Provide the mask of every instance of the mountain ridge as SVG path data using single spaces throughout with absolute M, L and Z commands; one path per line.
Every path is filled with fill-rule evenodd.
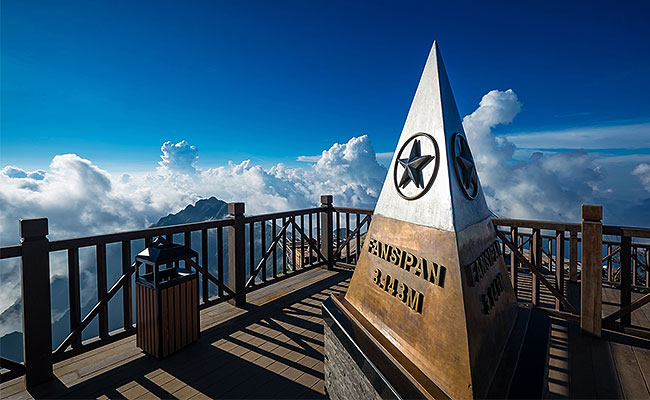
M 182 210 L 174 214 L 169 214 L 166 216 L 159 219 L 157 223 L 150 226 L 150 228 L 199 222 L 222 219 L 228 216 L 228 210 L 227 203 L 212 196 L 210 198 L 198 200 L 195 204 L 189 204 Z

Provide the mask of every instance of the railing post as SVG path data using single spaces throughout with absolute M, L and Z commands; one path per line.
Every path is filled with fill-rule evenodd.
M 227 284 L 229 288 L 235 292 L 235 298 L 228 302 L 238 307 L 246 304 L 245 279 L 246 266 L 245 259 L 245 230 L 244 215 L 245 207 L 244 203 L 238 202 L 228 203 L 229 218 L 234 219 L 234 224 L 228 227 L 228 270 L 229 274 Z
M 36 219 L 20 219 L 20 230 L 22 251 L 21 266 L 21 287 L 23 331 L 23 352 L 26 371 L 25 378 L 26 387 L 32 387 L 41 383 L 51 380 L 53 376 L 50 287 L 49 248 L 49 242 L 46 236 L 48 232 L 48 221 L 46 217 Z
M 325 207 L 327 210 L 322 211 L 320 216 L 321 220 L 321 248 L 327 261 L 327 269 L 332 270 L 334 266 L 335 262 L 333 255 L 334 251 L 333 244 L 333 212 L 332 208 L 333 199 L 333 195 L 321 195 L 321 207 Z
M 580 323 L 582 331 L 601 337 L 602 312 L 602 207 L 593 205 L 582 205 L 582 263 L 581 286 L 581 314 Z

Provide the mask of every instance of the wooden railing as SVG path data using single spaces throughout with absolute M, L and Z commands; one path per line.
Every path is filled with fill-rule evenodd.
M 356 263 L 360 254 L 364 239 L 371 222 L 373 210 L 341 207 L 334 207 L 334 215 L 335 227 L 333 236 L 334 246 L 333 258 L 338 265 L 353 267 Z
M 568 300 L 565 285 L 565 278 L 567 271 L 572 281 L 577 281 L 578 274 L 579 256 L 578 245 L 580 240 L 579 236 L 581 229 L 580 224 L 508 219 L 493 219 L 498 238 L 502 244 L 504 257 L 510 269 L 510 279 L 516 294 L 520 292 L 519 284 L 520 272 L 529 273 L 531 278 L 530 295 L 529 301 L 536 305 L 540 305 L 541 285 L 554 297 L 554 308 L 559 311 L 567 311 L 574 314 L 578 314 L 577 307 Z
M 49 242 L 47 219 L 21 220 L 21 245 L 0 247 L 0 259 L 21 259 L 23 305 L 23 364 L 1 358 L 2 381 L 25 374 L 27 386 L 32 386 L 51 378 L 53 363 L 135 334 L 133 310 L 134 256 L 159 236 L 195 249 L 200 256 L 194 266 L 200 275 L 200 309 L 226 301 L 239 306 L 246 304 L 246 294 L 321 265 L 331 270 L 335 266 L 354 268 L 372 218 L 373 210 L 332 206 L 332 196 L 321 196 L 321 207 L 245 217 L 243 203 L 230 203 L 227 219 Z M 530 276 L 530 297 L 520 299 L 548 309 L 568 318 L 583 318 L 584 310 L 569 297 L 567 285 L 579 280 L 584 270 L 584 224 L 502 219 L 494 219 L 495 231 L 502 244 L 513 287 L 520 290 L 520 276 Z M 629 314 L 650 301 L 649 294 L 632 303 L 630 292 L 648 288 L 648 257 L 650 230 L 599 225 L 603 230 L 598 239 L 603 252 L 597 258 L 607 265 L 604 271 L 598 262 L 598 273 L 604 277 L 597 283 L 621 287 L 621 309 L 601 321 L 608 326 L 630 327 Z M 57 254 L 67 260 L 70 332 L 56 348 L 52 349 L 50 293 L 50 258 Z M 87 252 L 95 250 L 93 259 L 97 301 L 87 313 L 82 313 L 80 270 L 90 262 L 80 256 L 80 250 Z M 121 326 L 116 329 L 109 324 L 109 310 L 115 297 L 122 313 Z M 83 340 L 91 321 L 97 321 L 97 336 Z

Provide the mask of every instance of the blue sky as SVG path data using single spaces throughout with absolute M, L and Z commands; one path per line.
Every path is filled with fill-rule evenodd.
M 433 39 L 439 41 L 461 116 L 473 112 L 484 94 L 493 89 L 514 89 L 523 105 L 513 124 L 498 127 L 497 134 L 535 133 L 589 127 L 650 123 L 650 2 L 480 2 L 204 1 L 175 2 L 85 1 L 2 1 L 2 108 L 0 164 L 31 168 L 46 168 L 55 154 L 75 153 L 111 171 L 152 168 L 159 160 L 161 143 L 170 140 L 175 143 L 184 139 L 199 149 L 201 165 L 218 165 L 250 158 L 255 163 L 268 166 L 280 161 L 292 164 L 299 155 L 316 155 L 336 142 L 345 143 L 350 137 L 368 134 L 377 153 L 393 151 Z M 632 141 L 628 147 L 618 143 L 612 154 L 648 153 L 648 146 Z M 557 148 L 551 140 L 536 147 Z

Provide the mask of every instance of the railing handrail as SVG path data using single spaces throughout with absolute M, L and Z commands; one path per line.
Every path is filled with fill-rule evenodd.
M 607 225 L 603 225 L 603 235 L 626 236 L 640 238 L 650 238 L 650 228 L 631 227 L 621 226 Z
M 295 210 L 278 212 L 263 214 L 248 216 L 244 218 L 245 223 L 254 222 L 258 222 L 275 219 L 285 218 L 307 214 L 318 213 L 326 210 L 326 207 L 314 207 L 316 208 L 311 208 Z
M 561 230 L 571 232 L 580 232 L 581 228 L 580 223 L 558 222 L 552 221 L 532 220 L 505 218 L 493 218 L 493 224 L 500 226 L 508 226 L 512 227 L 536 229 L 551 230 Z
M 333 207 L 333 211 L 338 212 L 348 213 L 359 214 L 365 214 L 365 215 L 374 213 L 374 209 L 355 208 L 351 207 L 335 207 L 337 206 Z
M 9 245 L 11 246 L 6 246 L 0 247 L 0 259 L 5 259 L 18 257 L 22 256 L 22 247 L 19 245 Z
M 232 218 L 224 219 L 159 227 L 130 231 L 106 234 L 77 238 L 57 240 L 50 242 L 50 252 L 55 251 L 66 250 L 72 248 L 92 246 L 100 244 L 116 243 L 126 240 L 134 240 L 170 234 L 177 234 L 208 229 L 224 227 L 232 225 Z

